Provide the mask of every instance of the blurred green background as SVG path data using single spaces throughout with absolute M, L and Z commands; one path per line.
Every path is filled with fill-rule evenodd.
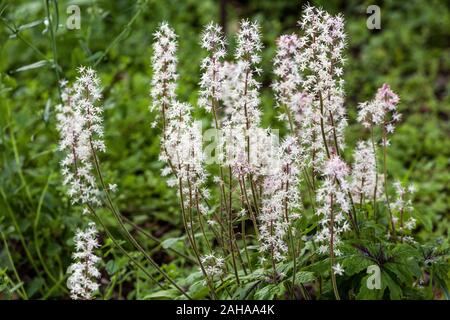
M 181 224 L 175 190 L 168 188 L 160 173 L 162 165 L 158 160 L 159 146 L 159 131 L 150 127 L 153 117 L 148 110 L 151 73 L 150 65 L 152 34 L 161 20 L 168 20 L 179 36 L 179 98 L 196 105 L 200 72 L 199 63 L 205 53 L 200 49 L 199 38 L 203 26 L 212 20 L 225 25 L 231 46 L 240 18 L 257 19 L 261 24 L 265 47 L 262 66 L 264 126 L 278 127 L 270 83 L 277 35 L 299 31 L 296 25 L 304 2 L 264 0 L 234 1 L 188 0 L 110 1 L 16 1 L 0 1 L 0 233 L 0 299 L 9 279 L 13 277 L 11 260 L 30 297 L 66 297 L 64 273 L 69 264 L 74 230 L 84 224 L 79 208 L 72 207 L 61 186 L 58 163 L 60 155 L 57 151 L 58 136 L 55 127 L 55 105 L 59 103 L 57 77 L 74 80 L 78 65 L 95 65 L 104 86 L 105 124 L 107 151 L 101 158 L 108 180 L 118 184 L 119 190 L 116 201 L 124 214 L 157 237 L 179 236 Z M 450 81 L 450 1 L 435 0 L 425 1 L 349 1 L 309 1 L 334 14 L 341 12 L 345 15 L 348 36 L 347 61 L 345 72 L 347 98 L 346 103 L 351 123 L 355 123 L 357 104 L 372 97 L 383 82 L 388 82 L 401 98 L 400 110 L 405 116 L 393 138 L 388 161 L 390 176 L 403 181 L 414 182 L 418 189 L 414 202 L 419 223 L 417 237 L 424 240 L 447 238 L 449 229 Z M 141 297 L 139 275 L 129 274 L 125 268 L 126 258 L 108 247 L 110 243 L 105 239 L 106 272 L 111 280 L 118 282 L 110 296 Z M 381 7 L 381 30 L 369 30 L 366 26 L 366 7 L 375 3 Z M 67 6 L 75 3 L 81 8 L 81 30 L 66 30 Z M 147 241 L 155 258 L 171 272 L 177 272 L 171 264 L 172 258 Z M 348 131 L 349 154 L 357 139 L 365 137 L 360 125 L 351 125 Z M 49 26 L 45 24 L 47 4 L 54 23 L 59 22 L 53 41 Z M 197 110 L 197 116 L 207 120 L 208 116 Z

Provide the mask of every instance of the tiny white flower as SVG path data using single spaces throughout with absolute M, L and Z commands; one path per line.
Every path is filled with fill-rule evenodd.
M 340 264 L 341 263 L 338 263 L 336 264 L 332 267 L 334 274 L 338 275 L 342 275 L 344 274 L 344 270 Z

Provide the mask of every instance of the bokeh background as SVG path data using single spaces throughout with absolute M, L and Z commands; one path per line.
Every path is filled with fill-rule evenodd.
M 161 21 L 168 20 L 179 36 L 179 98 L 196 105 L 200 72 L 199 63 L 204 54 L 199 45 L 199 39 L 203 26 L 213 19 L 226 27 L 231 49 L 240 18 L 257 19 L 261 24 L 265 47 L 262 64 L 264 126 L 279 127 L 271 89 L 272 63 L 277 35 L 299 31 L 296 25 L 305 1 L 271 0 L 224 0 L 72 1 L 7 1 L 0 3 L 0 298 L 11 298 L 5 289 L 21 280 L 30 298 L 67 298 L 65 287 L 65 273 L 70 261 L 74 231 L 86 223 L 79 210 L 71 205 L 61 186 L 58 163 L 60 155 L 57 151 L 58 137 L 55 127 L 55 105 L 59 103 L 57 78 L 73 80 L 79 65 L 95 65 L 104 86 L 105 124 L 107 151 L 101 158 L 107 177 L 119 187 L 116 201 L 124 215 L 157 238 L 165 239 L 179 236 L 182 229 L 175 190 L 168 188 L 164 178 L 160 177 L 159 146 L 159 131 L 150 127 L 154 116 L 148 111 L 151 73 L 152 34 Z M 388 160 L 389 174 L 394 178 L 415 184 L 418 190 L 414 200 L 418 239 L 437 241 L 449 235 L 450 80 L 450 1 L 438 0 L 381 1 L 377 0 L 363 1 L 309 1 L 334 14 L 341 11 L 345 16 L 348 36 L 347 61 L 345 72 L 347 98 L 346 103 L 351 123 L 355 123 L 357 104 L 373 97 L 377 88 L 385 81 L 401 96 L 400 110 L 405 117 L 393 137 Z M 128 260 L 113 249 L 108 239 L 104 239 L 104 270 L 112 284 L 103 297 L 145 298 L 145 283 L 140 281 L 139 272 L 131 272 L 126 268 Z M 168 272 L 178 273 L 172 257 L 159 249 L 167 244 L 146 240 L 144 245 Z M 68 15 L 66 11 L 69 4 L 78 4 L 81 10 L 81 30 L 66 30 L 65 23 Z M 381 7 L 381 30 L 369 30 L 366 26 L 366 8 L 373 3 Z M 360 125 L 351 125 L 346 136 L 350 150 L 364 134 Z M 53 19 L 54 35 L 46 20 L 50 14 Z M 197 117 L 208 120 L 208 116 L 197 110 Z

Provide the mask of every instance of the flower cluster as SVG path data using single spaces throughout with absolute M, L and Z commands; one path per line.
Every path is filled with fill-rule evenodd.
M 178 76 L 176 72 L 177 59 L 175 54 L 177 49 L 177 45 L 176 36 L 172 28 L 164 21 L 154 35 L 156 41 L 153 45 L 152 67 L 153 71 L 153 75 L 151 85 L 151 95 L 153 102 L 150 110 L 160 110 L 164 113 L 168 106 L 175 100 L 176 96 L 175 90 L 176 90 Z
M 259 51 L 261 51 L 262 46 L 260 38 L 259 25 L 255 22 L 244 20 L 240 24 L 240 29 L 237 36 L 237 46 L 235 56 L 236 62 L 222 61 L 226 54 L 224 36 L 220 27 L 212 23 L 207 26 L 202 36 L 201 45 L 211 54 L 203 60 L 202 65 L 203 74 L 200 83 L 200 92 L 199 105 L 204 106 L 207 111 L 214 109 L 214 121 L 217 127 L 221 129 L 217 138 L 217 159 L 221 164 L 231 167 L 235 176 L 241 178 L 253 173 L 261 174 L 268 168 L 274 149 L 266 147 L 272 144 L 273 135 L 259 126 L 260 111 L 258 107 L 259 103 L 259 84 L 254 77 L 261 72 L 256 66 L 260 61 Z M 223 105 L 224 117 L 219 117 L 218 105 Z
M 233 127 L 249 129 L 252 127 L 258 126 L 260 121 L 259 98 L 259 92 L 260 84 L 254 77 L 262 71 L 256 65 L 261 61 L 260 52 L 262 49 L 261 37 L 258 23 L 245 20 L 240 22 L 240 29 L 237 35 L 237 46 L 235 55 L 236 63 L 236 69 L 237 81 L 234 90 L 233 95 L 240 98 L 235 100 L 230 120 Z
M 168 165 L 163 171 L 163 176 L 173 172 L 174 176 L 168 182 L 169 186 L 181 185 L 187 194 L 191 191 L 200 192 L 207 177 L 207 173 L 204 169 L 204 163 L 205 159 L 202 147 L 202 137 L 201 122 L 193 122 L 190 112 L 192 108 L 188 103 L 175 102 L 167 110 L 167 115 L 166 138 L 163 142 L 163 146 L 166 152 L 161 154 L 160 159 L 166 162 Z M 202 212 L 207 211 L 201 205 Z
M 76 252 L 73 253 L 73 258 L 75 262 L 68 268 L 68 272 L 70 275 L 67 282 L 68 287 L 70 290 L 72 299 L 77 299 L 88 300 L 93 298 L 93 296 L 99 287 L 97 280 L 100 276 L 100 273 L 96 266 L 101 259 L 95 255 L 94 250 L 99 247 L 97 239 L 97 231 L 95 223 L 91 222 L 85 230 L 78 230 L 74 238 Z
M 304 8 L 304 13 L 299 23 L 304 35 L 299 39 L 300 47 L 299 52 L 296 56 L 296 62 L 304 76 L 301 82 L 302 99 L 306 96 L 312 101 L 305 107 L 311 110 L 303 110 L 304 115 L 302 118 L 300 139 L 305 150 L 305 154 L 309 155 L 308 163 L 318 168 L 322 165 L 328 153 L 338 153 L 344 146 L 344 130 L 347 125 L 346 111 L 344 107 L 343 70 L 344 59 L 342 53 L 346 43 L 346 35 L 344 31 L 344 21 L 341 15 L 333 16 L 322 10 L 308 5 Z
M 242 20 L 240 23 L 240 29 L 237 35 L 237 46 L 235 56 L 236 60 L 240 61 L 242 63 L 248 65 L 245 67 L 249 68 L 253 64 L 258 64 L 261 60 L 260 53 L 263 47 L 261 40 L 260 27 L 257 22 L 252 22 L 248 20 Z
M 208 175 L 204 168 L 205 162 L 205 157 L 202 146 L 202 129 L 201 122 L 195 122 L 192 117 L 192 108 L 190 104 L 178 101 L 175 91 L 177 78 L 176 73 L 176 37 L 174 31 L 164 22 L 155 34 L 156 43 L 154 45 L 155 53 L 152 58 L 153 74 L 152 84 L 160 87 L 165 90 L 158 90 L 158 94 L 154 96 L 155 89 L 151 88 L 154 101 L 154 108 L 160 112 L 164 124 L 161 145 L 163 151 L 160 155 L 160 159 L 166 163 L 166 167 L 162 171 L 162 176 L 172 175 L 167 181 L 169 187 L 178 187 L 182 210 L 195 210 L 203 215 L 207 214 L 208 209 L 201 200 L 209 198 L 209 191 L 204 186 Z M 186 221 L 186 228 L 191 229 L 193 221 Z M 171 48 L 162 53 L 163 48 Z M 209 28 L 209 32 L 215 31 Z M 165 65 L 168 67 L 160 67 Z
M 324 175 L 324 181 L 321 187 L 317 192 L 316 199 L 320 206 L 315 213 L 321 217 L 320 223 L 321 229 L 316 237 L 316 241 L 320 243 L 319 252 L 323 254 L 328 253 L 331 255 L 339 256 L 342 254 L 338 247 L 341 242 L 340 234 L 346 231 L 350 230 L 350 226 L 345 216 L 350 214 L 350 202 L 348 196 L 349 185 L 348 180 L 350 171 L 348 166 L 344 163 L 342 159 L 337 156 L 333 156 L 325 162 L 323 171 Z
M 207 275 L 212 278 L 216 276 L 220 277 L 223 274 L 225 265 L 224 259 L 221 257 L 217 257 L 212 254 L 211 254 L 201 257 L 201 261 L 205 269 Z
M 201 123 L 192 121 L 192 108 L 190 104 L 178 101 L 175 90 L 177 77 L 176 70 L 176 52 L 177 46 L 175 33 L 167 23 L 163 23 L 155 33 L 154 54 L 152 58 L 153 75 L 152 82 L 153 109 L 157 109 L 162 115 L 163 125 L 163 135 L 161 143 L 163 151 L 160 155 L 160 159 L 168 165 L 162 171 L 163 175 L 174 174 L 168 181 L 169 186 L 178 186 L 186 194 L 198 193 L 208 194 L 207 190 L 201 190 L 207 176 L 206 172 L 203 167 L 204 161 L 204 154 L 202 148 L 202 132 Z M 201 204 L 194 205 L 194 201 L 190 198 L 183 201 L 183 205 L 194 206 L 204 213 L 208 210 Z
M 272 255 L 274 260 L 279 261 L 283 259 L 287 249 L 285 241 L 287 230 L 298 217 L 301 209 L 301 201 L 298 189 L 299 179 L 298 161 L 299 151 L 298 145 L 293 137 L 287 137 L 280 147 L 279 152 L 280 159 L 275 167 L 275 172 L 265 177 L 261 214 L 259 217 L 260 224 L 259 228 L 260 232 L 260 251 Z
M 369 128 L 375 125 L 381 125 L 385 134 L 383 136 L 383 145 L 388 146 L 390 141 L 386 139 L 386 134 L 391 134 L 394 132 L 396 123 L 401 120 L 401 114 L 397 110 L 397 106 L 399 102 L 399 96 L 393 92 L 388 84 L 383 84 L 378 90 L 374 100 L 362 103 L 358 106 L 359 110 L 357 120 L 362 123 L 364 127 Z
M 103 139 L 103 128 L 102 109 L 99 103 L 101 96 L 100 82 L 94 70 L 90 68 L 79 67 L 79 75 L 73 87 L 69 87 L 66 81 L 62 81 L 62 104 L 56 107 L 57 113 L 57 126 L 60 136 L 59 150 L 67 152 L 65 158 L 61 161 L 62 173 L 64 180 L 64 184 L 69 186 L 68 194 L 74 203 L 87 203 L 96 205 L 100 204 L 99 197 L 99 191 L 96 186 L 94 174 L 92 174 L 95 158 L 95 151 L 104 152 L 106 148 Z
M 275 168 L 273 163 L 277 161 L 279 157 L 278 138 L 278 132 L 259 127 L 253 127 L 248 130 L 241 128 L 236 128 L 225 125 L 222 131 L 223 136 L 219 139 L 221 147 L 219 148 L 219 152 L 225 160 L 225 165 L 231 167 L 236 178 L 244 178 L 249 174 L 255 174 L 255 177 L 271 174 Z
M 99 103 L 102 97 L 101 90 L 100 80 L 98 77 L 96 72 L 91 68 L 82 67 L 79 68 L 79 75 L 74 85 L 72 98 L 75 104 L 75 108 L 80 113 L 84 120 L 85 125 L 85 129 L 89 136 L 91 148 L 96 151 L 105 152 L 106 148 L 103 139 L 103 108 Z
M 203 59 L 201 66 L 203 72 L 200 83 L 199 104 L 200 106 L 204 106 L 209 113 L 213 107 L 217 108 L 217 106 L 213 106 L 222 98 L 223 80 L 224 78 L 223 65 L 222 61 L 226 54 L 225 47 L 225 39 L 220 26 L 213 23 L 211 23 L 206 27 L 202 37 L 202 47 L 208 51 L 210 55 Z
M 201 65 L 202 72 L 198 105 L 213 114 L 215 127 L 219 132 L 214 149 L 220 175 L 213 178 L 220 194 L 220 205 L 208 204 L 209 190 L 205 188 L 208 174 L 205 168 L 207 158 L 202 148 L 202 127 L 193 119 L 193 106 L 177 100 L 175 90 L 178 76 L 176 72 L 176 35 L 167 24 L 163 23 L 155 34 L 152 89 L 153 110 L 158 110 L 164 124 L 160 159 L 167 164 L 161 174 L 171 176 L 168 180 L 169 186 L 178 186 L 182 213 L 188 239 L 211 290 L 211 280 L 232 266 L 237 283 L 239 278 L 238 256 L 245 272 L 244 259 L 239 255 L 241 239 L 246 246 L 247 218 L 252 220 L 262 263 L 271 255 L 273 274 L 273 281 L 277 281 L 278 266 L 291 250 L 295 260 L 296 250 L 288 239 L 295 236 L 299 223 L 295 224 L 303 210 L 300 174 L 304 177 L 311 207 L 319 219 L 317 230 L 312 237 L 318 244 L 318 253 L 330 255 L 334 294 L 338 297 L 335 275 L 344 275 L 344 269 L 340 262 L 342 243 L 347 231 L 354 230 L 356 235 L 367 225 L 358 220 L 365 216 L 358 214 L 372 204 L 375 217 L 377 209 L 389 208 L 386 175 L 378 174 L 376 133 L 372 132 L 373 141 L 359 141 L 353 153 L 353 165 L 347 165 L 343 153 L 345 146 L 344 131 L 347 126 L 343 72 L 346 39 L 343 16 L 333 16 L 321 9 L 306 5 L 300 23 L 301 35 L 283 35 L 277 41 L 277 51 L 274 60 L 275 81 L 272 86 L 275 93 L 276 107 L 282 107 L 284 113 L 278 119 L 289 124 L 290 132 L 281 144 L 274 143 L 275 131 L 261 127 L 259 68 L 262 46 L 259 24 L 245 20 L 240 22 L 233 61 L 226 61 L 225 38 L 220 26 L 210 23 L 202 34 L 201 45 L 208 53 Z M 382 126 L 383 145 L 388 145 L 387 135 L 394 131 L 394 124 L 401 119 L 397 109 L 399 98 L 386 84 L 377 91 L 374 101 L 359 104 L 358 120 L 371 130 L 376 125 Z M 396 183 L 398 197 L 392 208 L 397 215 L 391 225 L 400 231 L 403 241 L 410 241 L 403 231 L 413 229 L 415 219 L 405 220 L 404 214 L 410 211 L 410 200 L 406 200 L 406 191 Z M 201 256 L 195 233 L 198 226 L 211 254 Z M 217 258 L 210 244 L 216 242 L 223 246 L 224 255 L 232 260 L 229 265 L 223 258 Z M 383 191 L 386 195 L 387 206 L 377 207 L 376 200 L 381 200 Z M 205 232 L 202 220 L 207 222 L 210 233 Z M 242 231 L 238 232 L 235 224 L 242 221 Z M 246 249 L 247 261 L 251 260 Z
M 371 201 L 374 199 L 380 199 L 383 192 L 383 176 L 378 176 L 375 152 L 370 141 L 359 141 L 354 152 L 354 162 L 352 170 L 351 185 L 350 187 L 353 197 L 361 202 L 366 201 Z
M 226 155 L 232 155 L 232 158 L 226 159 L 226 165 L 231 166 L 234 172 L 243 173 L 256 173 L 256 168 L 251 159 L 258 158 L 257 151 L 257 147 L 253 146 L 250 142 L 251 137 L 261 133 L 260 125 L 259 92 L 260 84 L 254 77 L 262 71 L 257 66 L 261 59 L 260 52 L 262 49 L 261 37 L 258 23 L 245 20 L 241 20 L 240 27 L 237 37 L 237 46 L 235 54 L 235 64 L 226 77 L 231 77 L 234 83 L 231 87 L 232 91 L 228 95 L 231 99 L 232 103 L 228 116 L 223 122 L 223 128 L 226 135 L 237 142 L 227 145 L 234 150 L 226 150 Z M 229 84 L 226 80 L 224 84 Z
M 238 83 L 239 75 L 237 64 L 233 62 L 225 61 L 222 65 L 221 69 L 223 74 L 221 96 L 221 100 L 223 107 L 224 114 L 229 118 L 234 109 L 234 105 L 239 101 L 240 97 L 236 88 Z
M 398 229 L 402 236 L 403 240 L 411 242 L 414 242 L 412 238 L 409 236 L 404 235 L 405 231 L 410 231 L 414 229 L 416 225 L 416 220 L 411 216 L 406 220 L 407 215 L 411 215 L 413 209 L 411 197 L 415 192 L 415 188 L 413 184 L 406 188 L 402 185 L 400 181 L 395 181 L 394 185 L 396 193 L 396 197 L 395 201 L 392 205 L 392 208 L 398 215 L 392 219 L 395 225 Z
M 286 108 L 285 112 L 280 120 L 288 121 L 292 125 L 297 115 L 300 116 L 305 105 L 304 101 L 305 95 L 299 91 L 302 81 L 302 77 L 296 61 L 296 57 L 299 53 L 300 47 L 300 41 L 296 34 L 290 35 L 281 35 L 277 41 L 277 51 L 274 60 L 274 73 L 277 77 L 277 79 L 272 86 L 275 93 L 278 106 Z

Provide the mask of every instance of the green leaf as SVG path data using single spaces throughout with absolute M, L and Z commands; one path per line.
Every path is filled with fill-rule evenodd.
M 250 293 L 255 289 L 260 280 L 256 280 L 258 281 L 253 281 L 247 284 L 242 288 L 238 288 L 233 297 L 235 299 L 243 300 L 249 298 Z
M 312 264 L 305 268 L 306 269 L 309 271 L 311 271 L 318 275 L 322 275 L 325 273 L 329 272 L 331 267 L 329 258 L 324 258 L 326 259 L 320 260 Z
M 116 264 L 115 260 L 110 260 L 106 263 L 105 268 L 106 270 L 109 275 L 112 275 L 116 273 L 119 269 L 118 265 Z
M 396 276 L 399 280 L 401 282 L 407 284 L 411 283 L 413 281 L 413 277 L 409 268 L 408 267 L 399 263 L 387 263 L 382 267 L 386 270 L 390 272 Z
M 41 277 L 37 277 L 32 280 L 27 289 L 27 294 L 30 298 L 31 297 L 43 286 L 45 282 L 44 279 L 40 278 Z
M 181 237 L 177 238 L 169 238 L 164 240 L 161 244 L 164 249 L 172 248 L 176 246 L 179 242 L 183 241 L 183 238 Z
M 178 297 L 179 293 L 177 290 L 173 289 L 169 289 L 167 290 L 163 290 L 148 294 L 144 296 L 144 299 L 151 300 L 162 300 L 173 299 L 177 297 Z
M 374 265 L 376 263 L 375 262 L 371 260 L 361 256 L 360 254 L 353 254 L 355 255 L 346 256 L 342 261 L 342 265 L 345 271 L 345 275 L 351 276 L 352 275 L 359 273 L 363 270 L 366 270 L 370 265 Z
M 301 271 L 296 273 L 295 282 L 299 284 L 302 283 L 306 283 L 313 282 L 316 278 L 313 272 L 307 271 Z
M 38 20 L 25 24 L 22 25 L 17 28 L 18 31 L 22 31 L 42 24 L 44 20 Z
M 20 288 L 25 284 L 22 282 L 17 283 L 14 287 L 12 287 L 9 291 L 12 293 L 16 292 L 19 288 Z M 8 288 L 8 287 L 5 283 L 4 286 L 0 286 L 0 292 L 4 291 L 3 290 Z
M 34 63 L 26 65 L 17 69 L 12 72 L 14 73 L 21 72 L 34 69 L 40 68 L 45 66 L 48 65 L 48 61 L 46 60 L 41 60 Z
M 271 300 L 275 297 L 281 296 L 285 291 L 286 290 L 285 286 L 281 283 L 277 284 L 271 284 L 267 285 L 259 290 L 255 293 L 255 299 L 262 300 Z
M 48 122 L 50 117 L 50 111 L 52 104 L 52 100 L 49 98 L 46 103 L 45 106 L 43 116 L 43 120 L 46 122 Z
M 106 263 L 105 268 L 108 274 L 111 275 L 115 274 L 116 273 L 121 269 L 126 266 L 128 262 L 128 258 L 126 257 L 121 257 L 123 258 L 114 259 L 110 260 Z
M 400 286 L 396 283 L 388 273 L 382 271 L 381 277 L 382 285 L 386 285 L 389 290 L 390 294 L 390 298 L 393 300 L 397 300 L 401 299 L 402 295 L 402 291 Z
M 417 249 L 407 244 L 398 244 L 392 250 L 392 254 L 398 257 L 405 258 L 415 257 L 419 257 L 420 255 Z
M 188 294 L 194 299 L 203 299 L 208 296 L 209 292 L 209 288 L 207 284 L 206 285 L 205 280 L 201 280 L 191 285 L 191 286 L 189 289 Z

